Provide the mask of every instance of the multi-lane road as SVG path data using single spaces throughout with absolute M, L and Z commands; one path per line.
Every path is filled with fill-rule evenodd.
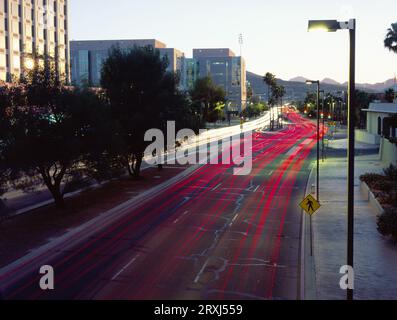
M 310 157 L 316 144 L 316 129 L 313 124 L 294 113 L 289 113 L 290 124 L 281 131 L 273 133 L 254 133 L 252 149 L 253 155 L 253 169 L 250 175 L 243 176 L 233 175 L 233 165 L 204 165 L 182 180 L 161 192 L 143 204 L 132 209 L 125 215 L 81 241 L 77 239 L 73 246 L 59 244 L 55 255 L 53 250 L 47 255 L 43 252 L 32 259 L 26 259 L 0 276 L 4 299 L 298 299 L 300 290 L 300 256 L 302 215 L 298 205 L 304 194 L 309 173 Z M 53 266 L 55 274 L 54 290 L 44 291 L 39 288 L 40 276 L 39 269 L 42 264 Z

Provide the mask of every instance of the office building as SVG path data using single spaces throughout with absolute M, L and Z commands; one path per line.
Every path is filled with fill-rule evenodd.
M 161 58 L 166 57 L 169 63 L 167 71 L 173 72 L 181 74 L 182 73 L 184 54 L 178 50 L 171 48 L 167 48 L 166 44 L 154 39 L 150 39 L 148 40 L 104 40 L 82 41 L 71 41 L 71 63 L 72 83 L 79 85 L 87 83 L 93 86 L 99 86 L 101 79 L 101 71 L 103 63 L 107 58 L 111 49 L 116 46 L 120 47 L 122 49 L 130 49 L 136 47 L 151 47 L 159 50 Z
M 207 76 L 211 77 L 215 84 L 223 87 L 226 93 L 227 105 L 226 111 L 237 112 L 241 112 L 246 108 L 247 92 L 246 66 L 243 57 L 237 57 L 230 49 L 222 48 L 220 49 L 193 49 L 193 59 L 185 59 L 184 68 L 183 84 L 185 89 L 188 90 L 192 88 L 196 80 Z
M 14 77 L 17 78 L 26 71 L 33 68 L 33 56 L 46 54 L 55 59 L 55 64 L 59 75 L 67 81 L 69 80 L 69 55 L 68 22 L 68 5 L 67 0 L 0 0 L 0 80 L 10 82 Z

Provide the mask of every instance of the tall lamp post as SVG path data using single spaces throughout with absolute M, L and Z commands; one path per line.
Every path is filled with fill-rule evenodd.
M 322 112 L 321 116 L 322 122 L 322 131 L 321 129 L 322 137 L 322 160 L 324 163 L 325 157 L 325 90 L 320 90 L 320 93 L 322 93 Z
M 320 192 L 319 188 L 320 172 L 320 81 L 316 80 L 308 80 L 307 79 L 306 84 L 310 85 L 315 84 L 317 85 L 317 180 L 316 191 L 317 189 L 316 196 L 318 201 L 320 201 Z
M 349 84 L 348 93 L 348 233 L 347 256 L 347 265 L 352 268 L 354 267 L 354 196 L 355 162 L 355 104 L 356 100 L 355 93 L 355 72 L 356 40 L 356 19 L 352 19 L 344 22 L 340 22 L 336 20 L 310 20 L 308 26 L 309 31 L 316 31 L 335 32 L 339 30 L 349 30 L 350 42 Z M 349 288 L 347 291 L 347 300 L 353 300 L 354 296 L 353 288 Z

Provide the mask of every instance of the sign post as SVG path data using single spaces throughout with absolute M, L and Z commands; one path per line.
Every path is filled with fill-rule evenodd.
M 313 229 L 312 218 L 315 213 L 321 208 L 321 204 L 312 195 L 308 195 L 300 204 L 300 206 L 310 217 L 310 238 L 311 256 L 313 256 Z

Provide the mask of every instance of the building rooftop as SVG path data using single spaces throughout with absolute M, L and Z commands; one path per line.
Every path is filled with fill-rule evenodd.
M 224 57 L 234 57 L 236 56 L 234 52 L 228 48 L 212 48 L 208 49 L 202 48 L 204 49 L 193 49 L 193 58 L 205 58 Z
M 127 47 L 131 47 L 136 46 L 141 47 L 152 46 L 158 49 L 163 49 L 167 47 L 165 43 L 155 39 L 121 39 L 119 40 L 79 40 L 77 41 L 73 40 L 70 42 L 71 50 L 95 50 L 99 48 L 103 48 L 106 49 L 111 47 L 117 44 L 122 48 Z
M 397 103 L 371 103 L 368 109 L 362 110 L 366 112 L 378 113 L 397 114 Z

